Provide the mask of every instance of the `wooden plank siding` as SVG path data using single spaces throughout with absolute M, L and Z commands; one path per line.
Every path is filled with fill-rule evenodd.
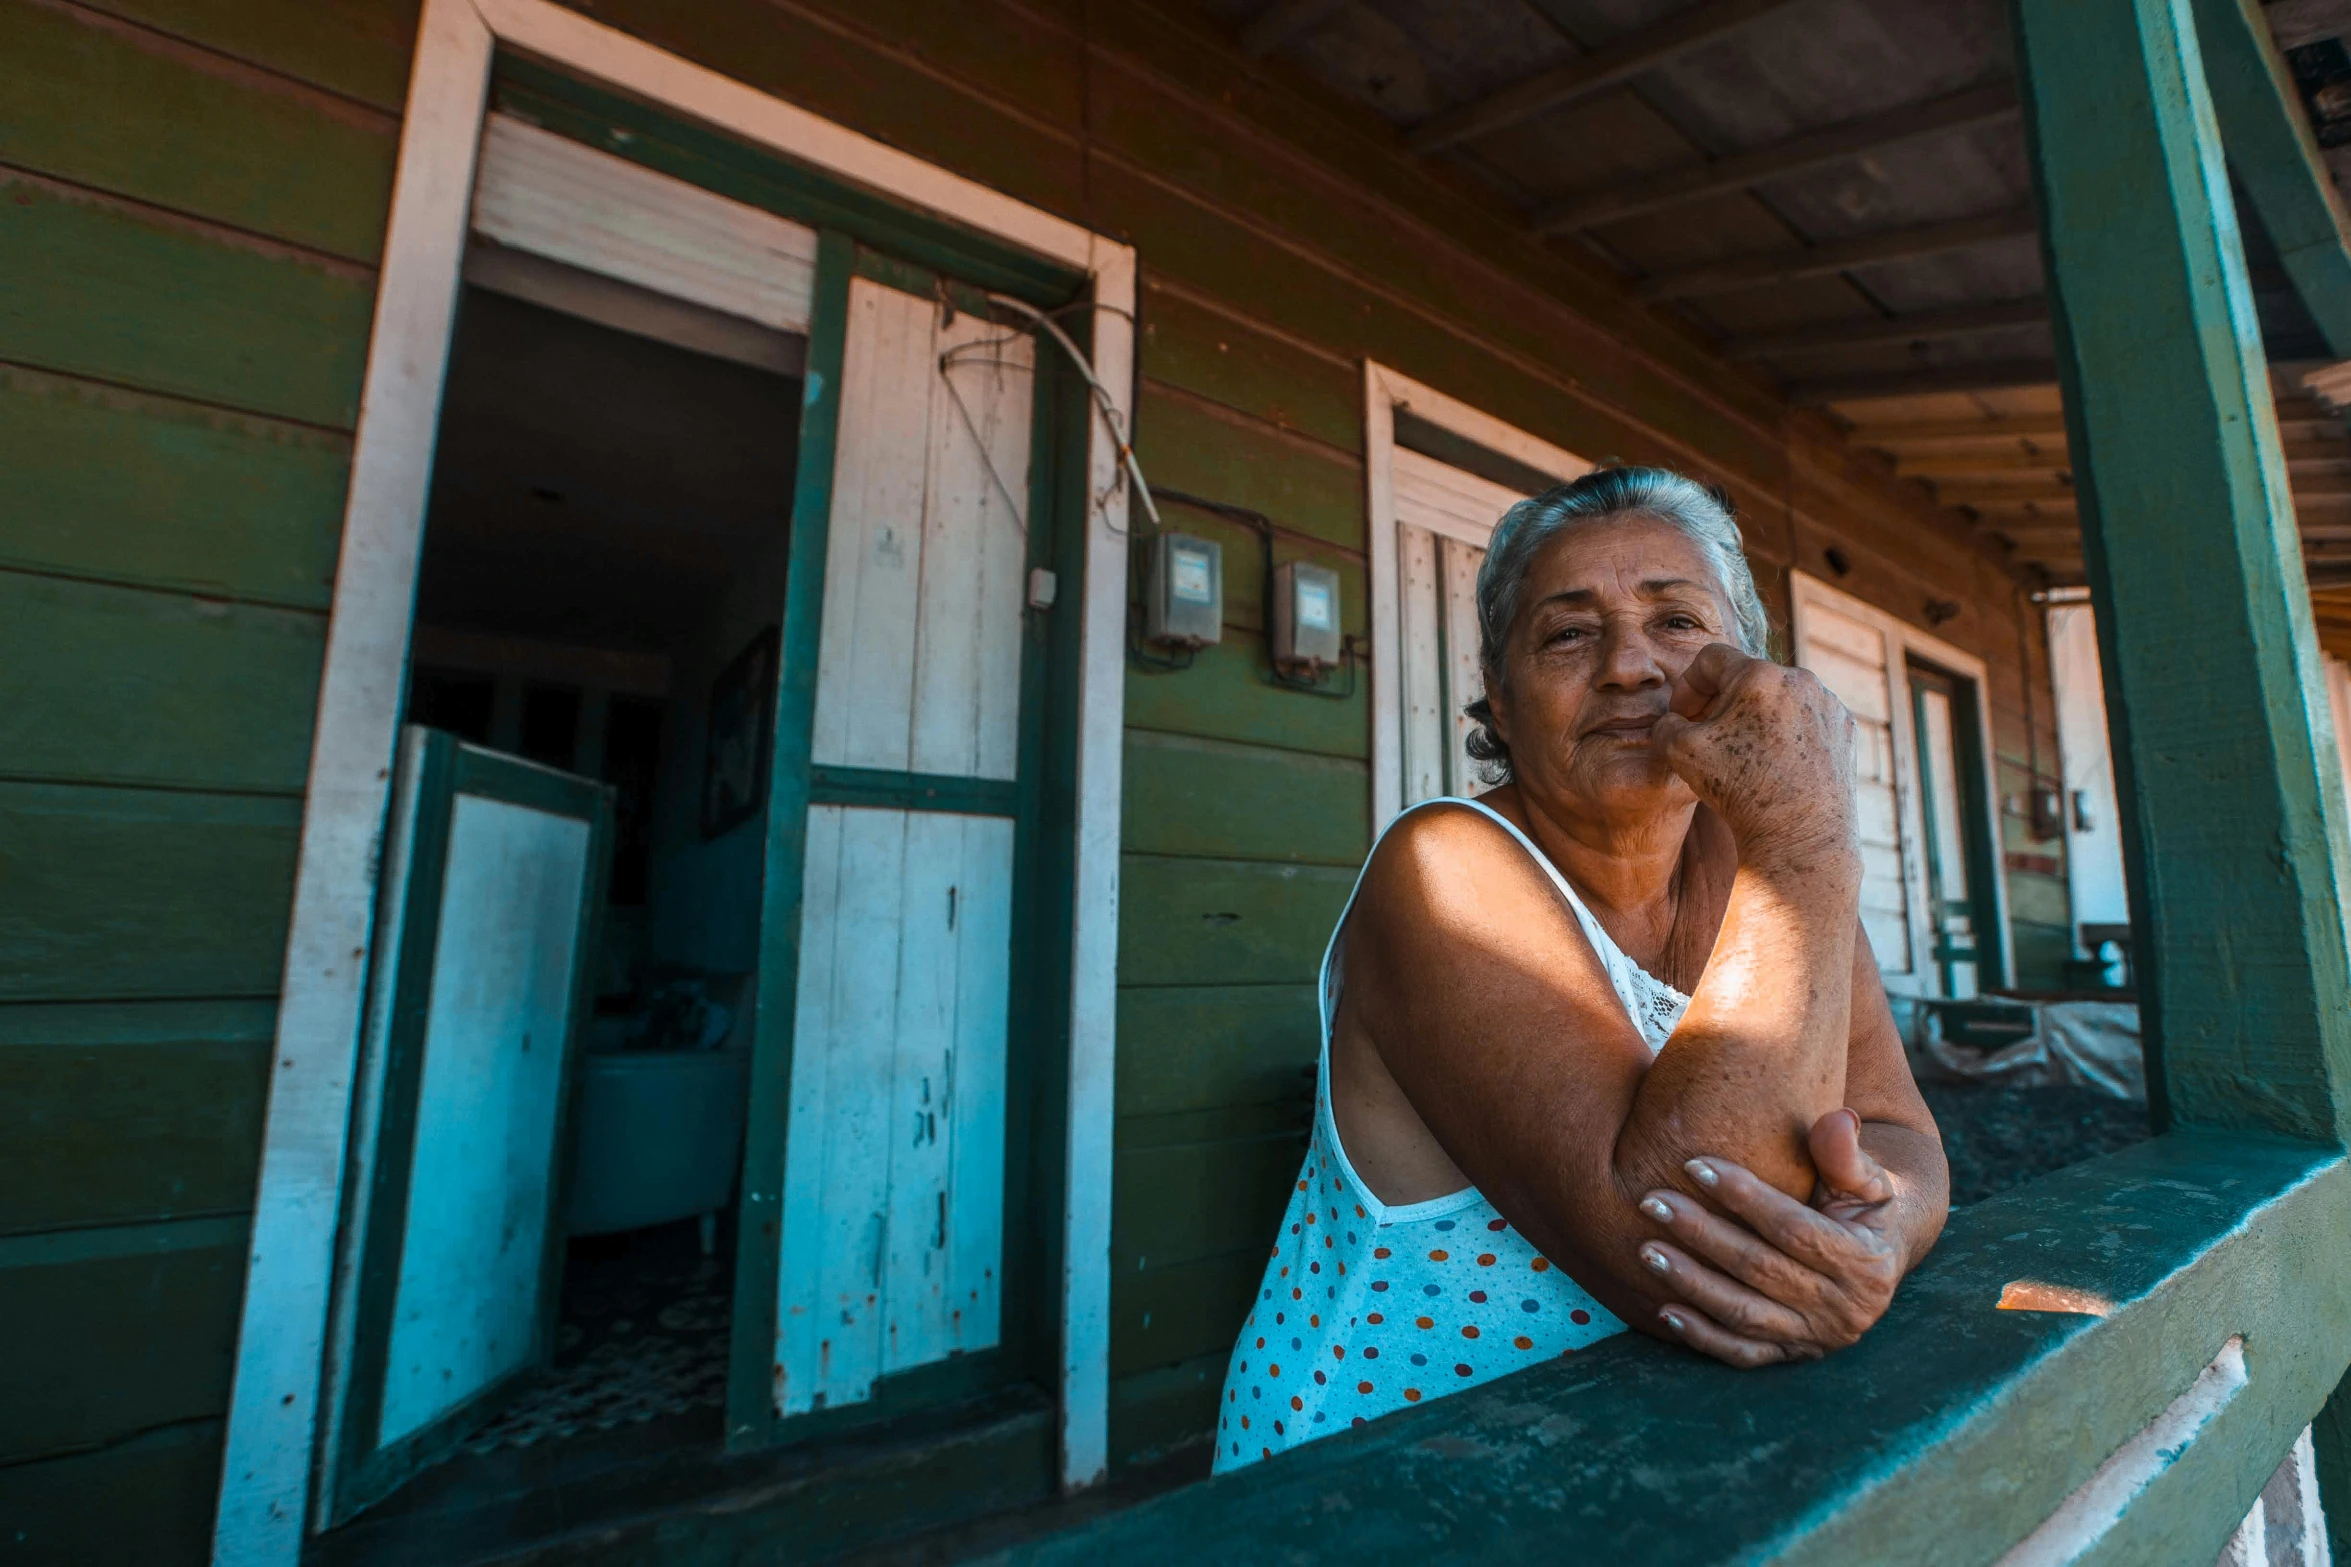
M 81 1267 L 180 1270 L 135 1325 L 49 1336 L 37 1375 L 92 1391 L 72 1409 L 0 1401 L 0 1517 L 24 1518 L 36 1560 L 112 1559 L 118 1528 L 145 1560 L 198 1560 L 204 1547 L 242 1248 L 227 1232 L 249 1204 L 270 999 L 276 994 L 323 626 L 416 9 L 414 0 L 0 0 L 0 471 L 0 666 L 12 675 L 0 713 L 0 1101 L 29 1106 L 48 1169 L 0 1185 L 0 1229 L 86 1250 L 95 1236 L 184 1246 Z M 1497 197 L 1404 152 L 1393 131 L 1276 62 L 1253 62 L 1177 0 L 595 0 L 597 19 L 1140 249 L 1138 452 L 1153 482 L 1266 514 L 1279 529 L 1272 554 L 1338 569 L 1347 631 L 1367 632 L 1361 360 L 1374 358 L 1589 458 L 1666 462 L 1725 484 L 1740 506 L 1765 592 L 1785 624 L 1787 570 L 1799 566 L 1922 625 L 1929 600 L 1959 605 L 1935 633 L 1984 658 L 2004 795 L 2055 765 L 2039 618 L 2002 562 L 1947 513 L 1664 318 L 1633 309 L 1597 261 L 1534 241 Z M 1204 1434 L 1229 1343 L 1302 1145 L 1315 1045 L 1314 968 L 1369 840 L 1367 689 L 1325 700 L 1267 682 L 1264 545 L 1249 528 L 1171 504 L 1169 522 L 1225 545 L 1226 639 L 1179 673 L 1129 669 L 1115 1227 L 1113 1454 L 1123 1462 Z M 20 1346 L 83 1285 L 23 1293 L 24 1253 L 0 1253 L 0 1337 Z M 2009 873 L 2018 919 L 2062 920 L 2062 867 Z M 2035 924 L 2026 983 L 2055 983 L 2056 924 Z M 184 1368 L 140 1390 L 148 1344 Z M 2008 820 L 2009 851 L 2056 857 Z

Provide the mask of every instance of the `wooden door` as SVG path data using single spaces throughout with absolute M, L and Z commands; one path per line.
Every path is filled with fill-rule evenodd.
M 836 353 L 834 403 L 814 402 L 804 427 L 792 594 L 784 628 L 786 687 L 806 690 L 805 717 L 779 711 L 776 772 L 780 809 L 771 809 L 757 1082 L 745 1182 L 747 1247 L 728 1433 L 738 1447 L 773 1436 L 780 1421 L 872 1401 L 882 1379 L 995 1348 L 1003 1332 L 1008 1090 L 1025 756 L 1023 719 L 1036 369 L 1035 339 L 950 300 L 946 284 L 871 256 L 855 262 L 830 235 L 819 268 L 810 382 L 819 388 Z M 773 1321 L 770 1342 L 747 1343 L 742 1322 Z
M 331 1525 L 378 1499 L 456 1444 L 550 1353 L 562 1251 L 559 1186 L 574 1044 L 587 1009 L 608 851 L 611 793 L 606 787 L 411 726 L 403 735 L 386 856 L 379 943 L 355 1099 L 353 1170 L 338 1270 L 320 1515 Z

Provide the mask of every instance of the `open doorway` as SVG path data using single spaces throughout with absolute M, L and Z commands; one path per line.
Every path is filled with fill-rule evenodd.
M 579 1047 L 561 1211 L 565 1253 L 552 1367 L 467 1442 L 478 1453 L 685 1415 L 717 1443 L 725 1390 L 735 1211 L 747 1098 L 765 827 L 764 755 L 790 541 L 790 505 L 800 397 L 798 338 L 730 322 L 727 358 L 476 286 L 466 289 L 455 336 L 420 576 L 407 720 L 611 786 L 615 825 L 587 1025 Z M 511 280 L 526 258 L 503 257 L 498 277 Z
M 788 583 L 804 340 L 479 244 L 456 319 L 424 536 L 380 920 L 390 944 L 373 982 L 358 1147 L 367 1196 L 347 1222 L 323 1515 L 348 1520 L 448 1461 L 529 1450 L 540 1473 L 561 1471 L 564 1444 L 595 1437 L 597 1464 L 683 1446 L 718 1452 L 730 1364 L 734 1254 L 754 1044 L 780 609 Z

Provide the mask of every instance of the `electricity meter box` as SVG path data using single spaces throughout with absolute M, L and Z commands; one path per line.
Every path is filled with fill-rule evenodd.
M 1191 647 L 1219 643 L 1223 619 L 1221 546 L 1214 541 L 1177 533 L 1161 533 L 1153 540 L 1146 604 L 1146 636 L 1153 641 Z
M 1273 613 L 1273 658 L 1278 667 L 1319 672 L 1341 662 L 1340 581 L 1335 569 L 1299 562 L 1281 566 L 1275 574 Z

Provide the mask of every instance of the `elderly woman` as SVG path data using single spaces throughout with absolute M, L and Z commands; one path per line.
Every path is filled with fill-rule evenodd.
M 1502 783 L 1476 800 L 1431 800 L 1397 818 L 1375 847 L 1323 963 L 1321 1077 L 1312 1142 L 1223 1390 L 1216 1467 L 1225 1469 L 1634 1328 L 1743 1368 L 1813 1358 L 1856 1341 L 1941 1231 L 1948 1175 L 1936 1128 L 1913 1083 L 1860 922 L 1850 717 L 1810 674 L 1765 659 L 1766 619 L 1727 508 L 1697 483 L 1663 470 L 1605 469 L 1514 507 L 1499 525 L 1477 583 L 1484 687 L 1470 749 Z

